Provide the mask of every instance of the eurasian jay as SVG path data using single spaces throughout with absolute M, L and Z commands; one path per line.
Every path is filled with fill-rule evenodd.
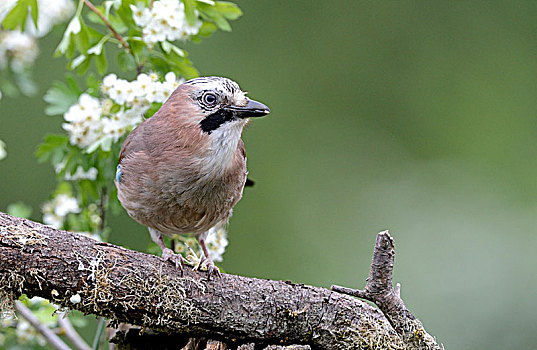
M 176 264 L 177 268 L 183 269 L 183 258 L 165 245 L 163 238 L 167 235 L 192 233 L 198 240 L 204 252 L 209 275 L 219 273 L 208 252 L 204 241 L 210 228 L 227 223 L 235 204 L 241 199 L 247 176 L 245 149 L 241 134 L 251 117 L 265 116 L 271 111 L 262 103 L 249 99 L 234 81 L 220 77 L 202 77 L 187 81 L 179 86 L 157 112 L 134 129 L 127 137 L 120 152 L 115 182 L 118 192 L 119 201 L 133 219 L 149 228 L 151 238 L 162 250 L 162 257 Z

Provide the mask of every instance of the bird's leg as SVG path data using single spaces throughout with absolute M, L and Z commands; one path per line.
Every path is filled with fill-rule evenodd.
M 216 267 L 213 261 L 210 256 L 205 243 L 205 239 L 200 237 L 199 239 L 198 239 L 203 251 L 206 260 L 205 264 L 207 267 L 208 279 L 210 279 L 211 274 L 212 274 L 218 277 L 220 276 L 220 271 L 218 267 Z
M 160 231 L 150 228 L 149 228 L 151 239 L 162 249 L 162 257 L 165 261 L 169 261 L 175 264 L 176 268 L 180 269 L 183 273 L 184 264 L 184 260 L 181 254 L 177 254 L 172 250 L 165 245 L 164 240 L 164 235 Z

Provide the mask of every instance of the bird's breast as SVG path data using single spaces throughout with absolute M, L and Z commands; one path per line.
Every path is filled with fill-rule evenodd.
M 190 233 L 199 234 L 208 230 L 222 220 L 227 220 L 234 205 L 240 200 L 247 174 L 245 157 L 239 148 L 235 148 L 235 155 L 230 161 L 216 154 L 197 157 L 175 159 L 171 156 L 163 160 L 153 160 L 152 166 L 143 173 L 134 168 L 130 168 L 128 160 L 122 164 L 122 181 L 118 183 L 118 197 L 130 216 L 142 224 L 156 229 L 166 234 L 183 233 Z

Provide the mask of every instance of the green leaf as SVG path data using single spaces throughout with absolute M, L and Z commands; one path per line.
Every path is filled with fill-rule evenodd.
M 71 147 L 70 150 L 64 158 L 63 163 L 64 166 L 62 168 L 58 173 L 59 176 L 63 178 L 67 174 L 73 174 L 76 170 L 82 163 L 83 154 L 82 153 L 83 151 L 77 147 Z
M 243 14 L 239 7 L 235 4 L 230 2 L 221 1 L 217 1 L 215 5 L 215 8 L 217 12 L 218 12 L 227 19 L 231 20 L 235 20 Z
M 31 2 L 30 0 L 31 14 L 35 28 L 37 29 L 38 27 L 38 7 L 37 0 L 32 0 Z
M 218 28 L 225 31 L 231 31 L 231 27 L 225 18 L 221 13 L 216 10 L 216 6 L 211 6 L 203 3 L 199 3 L 198 7 L 202 12 L 203 17 L 205 17 L 209 20 L 215 23 Z
M 65 31 L 62 38 L 55 51 L 55 56 L 59 56 L 65 54 L 69 58 L 73 56 L 74 50 L 73 34 L 75 35 L 79 33 L 81 29 L 81 23 L 79 17 L 75 16 L 70 22 Z
M 202 36 L 206 37 L 211 35 L 219 28 L 213 23 L 204 21 L 199 31 L 199 35 Z
M 199 72 L 197 70 L 192 64 L 190 61 L 185 59 L 186 60 L 181 60 L 176 62 L 175 66 L 179 69 L 175 72 L 183 76 L 188 80 L 199 76 Z
M 10 215 L 17 217 L 24 218 L 28 218 L 31 216 L 32 212 L 33 211 L 31 207 L 27 205 L 20 201 L 18 202 L 7 205 L 7 213 Z
M 193 0 L 183 0 L 184 7 L 186 19 L 187 19 L 187 23 L 192 26 L 196 23 L 197 18 L 195 10 L 195 5 Z
M 185 57 L 185 52 L 181 49 L 167 41 L 163 41 L 162 43 L 161 41 L 161 47 L 164 52 L 168 54 L 173 50 L 176 54 L 182 57 Z
M 51 134 L 45 135 L 45 141 L 40 145 L 39 145 L 35 154 L 39 162 L 45 162 L 51 160 L 53 164 L 59 163 L 63 157 L 64 153 L 66 152 L 69 141 L 68 137 L 65 135 Z
M 147 44 L 139 37 L 131 37 L 128 41 L 132 51 L 137 57 L 142 56 L 147 47 Z
M 160 43 L 162 50 L 166 53 L 170 53 L 171 49 L 171 48 L 173 45 L 167 41 L 164 41 Z
M 75 97 L 75 101 L 78 100 L 78 96 L 82 93 L 82 91 L 76 79 L 71 75 L 66 75 L 66 76 L 65 80 L 70 91 L 72 96 Z
M 75 53 L 76 47 L 74 40 L 74 36 L 72 35 L 70 35 L 70 40 L 69 44 L 65 53 L 65 55 L 68 59 L 72 59 L 73 58 Z
M 109 40 L 110 36 L 110 35 L 105 36 L 105 35 L 90 26 L 86 26 L 86 29 L 89 39 L 90 42 L 96 45 L 97 43 L 101 41 L 105 41 Z
M 102 24 L 102 21 L 98 15 L 93 12 L 89 12 L 86 17 L 90 22 L 95 23 Z
M 66 181 L 63 181 L 58 184 L 53 194 L 53 196 L 56 196 L 60 194 L 66 194 L 70 196 L 73 196 L 73 189 L 72 184 Z
M 134 71 L 136 68 L 136 64 L 133 56 L 127 53 L 127 52 L 123 50 L 121 51 L 120 51 L 117 57 L 117 61 L 119 65 L 120 68 L 124 71 Z
M 83 180 L 78 183 L 80 196 L 83 203 L 92 201 L 93 200 L 97 198 L 99 198 L 99 192 L 95 181 Z
M 13 30 L 20 26 L 21 31 L 23 31 L 25 27 L 27 16 L 28 18 L 28 12 L 30 9 L 33 21 L 36 28 L 37 28 L 38 8 L 37 4 L 37 0 L 18 0 L 14 7 L 8 13 L 1 23 L 4 29 Z
M 111 150 L 112 141 L 112 137 L 103 137 L 98 140 L 86 148 L 85 152 L 89 154 L 94 152 L 101 148 L 103 151 L 108 152 Z
M 52 84 L 51 88 L 45 93 L 44 99 L 49 105 L 45 109 L 45 113 L 48 115 L 61 115 L 65 113 L 69 108 L 69 107 L 77 102 L 80 92 L 78 86 L 72 86 L 77 83 L 74 82 L 74 78 L 68 77 L 67 81 L 69 86 L 57 81 Z
M 133 17 L 131 8 L 130 7 L 130 1 L 121 1 L 121 5 L 119 7 L 116 12 L 118 16 L 123 22 L 126 26 L 131 27 L 136 27 Z
M 88 50 L 90 47 L 89 39 L 89 35 L 87 29 L 87 27 L 83 21 L 81 19 L 80 24 L 80 31 L 76 34 L 74 34 L 74 38 L 73 38 L 77 48 L 80 53 L 85 54 Z
M 121 106 L 117 104 L 115 104 L 111 107 L 110 112 L 110 114 L 114 114 L 119 112 L 121 110 Z
M 223 30 L 224 31 L 231 31 L 231 27 L 227 21 L 223 16 L 219 15 L 213 15 L 212 18 L 219 29 Z
M 73 325 L 74 326 L 78 328 L 82 328 L 88 325 L 88 321 L 82 313 L 78 311 L 74 310 L 69 310 L 69 319 Z
M 199 72 L 193 67 L 191 62 L 185 57 L 179 56 L 176 52 L 172 50 L 169 54 L 164 54 L 166 59 L 164 60 L 157 58 L 151 58 L 151 62 L 158 71 L 163 72 L 167 72 L 170 68 L 178 75 L 183 76 L 187 79 L 195 78 L 195 77 L 199 76 Z
M 94 74 L 91 73 L 87 75 L 86 84 L 87 89 L 86 92 L 95 96 L 98 96 L 100 91 L 101 82 L 102 81 L 97 78 L 96 78 Z
M 119 34 L 123 34 L 128 31 L 129 28 L 128 25 L 123 22 L 122 19 L 117 16 L 112 16 L 111 14 L 108 19 L 111 25 Z
M 87 59 L 86 59 L 76 68 L 77 74 L 81 76 L 85 74 L 88 70 L 90 66 L 91 62 L 91 58 Z
M 107 64 L 106 57 L 103 49 L 103 51 L 100 55 L 96 56 L 95 57 L 95 64 L 97 71 L 100 75 L 104 75 L 104 72 L 105 74 L 107 68 Z
M 19 6 L 19 3 L 21 3 L 24 1 L 18 1 L 16 5 L 9 12 L 3 20 L 1 24 L 7 30 L 12 30 L 16 29 L 18 25 L 20 25 L 21 21 L 24 21 L 27 14 L 27 9 L 22 6 Z
M 153 56 L 149 58 L 151 65 L 153 69 L 158 71 L 163 72 L 169 71 L 169 67 L 171 62 L 168 62 L 168 60 L 163 58 Z

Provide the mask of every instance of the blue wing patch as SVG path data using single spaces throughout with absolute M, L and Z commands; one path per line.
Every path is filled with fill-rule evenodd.
M 123 173 L 122 173 L 121 169 L 121 165 L 118 165 L 117 168 L 116 172 L 115 179 L 117 182 L 121 182 Z

